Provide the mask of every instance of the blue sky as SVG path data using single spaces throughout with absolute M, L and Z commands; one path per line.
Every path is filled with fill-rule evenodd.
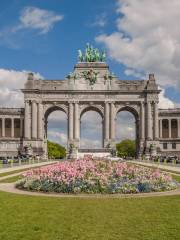
M 84 49 L 87 42 L 101 49 L 105 49 L 107 53 L 107 62 L 114 73 L 121 79 L 147 79 L 149 73 L 155 73 L 156 80 L 162 90 L 160 97 L 159 108 L 165 108 L 180 107 L 180 101 L 180 29 L 178 24 L 180 17 L 180 0 L 169 1 L 161 0 L 132 0 L 98 0 L 94 1 L 90 0 L 22 0 L 0 0 L 0 7 L 0 100 L 1 106 L 16 107 L 23 106 L 23 96 L 19 90 L 23 87 L 27 77 L 27 71 L 32 71 L 37 73 L 36 77 L 42 77 L 46 79 L 64 79 L 68 73 L 72 71 L 74 66 L 77 61 L 77 49 Z M 52 119 L 50 134 L 58 139 L 60 136 L 54 135 L 57 130 L 56 124 L 59 124 L 59 128 L 65 125 L 65 119 L 60 123 L 55 115 Z M 132 137 L 134 130 L 128 127 L 132 119 L 128 122 L 126 117 L 123 118 L 127 120 L 121 122 L 121 127 Z M 86 142 L 90 133 L 87 132 L 84 136 Z M 64 130 L 62 138 L 66 139 Z M 96 123 L 95 117 L 91 119 Z M 91 123 L 89 128 L 93 129 Z M 125 134 L 121 133 L 125 138 Z
M 6 1 L 2 0 L 0 4 L 1 9 L 0 18 L 0 27 L 1 31 L 7 28 L 11 28 L 19 24 L 19 16 L 24 8 L 31 6 L 52 11 L 57 15 L 64 15 L 63 20 L 55 23 L 52 29 L 46 34 L 39 34 L 39 30 L 26 29 L 12 33 L 7 34 L 0 44 L 0 50 L 1 54 L 0 63 L 0 67 L 5 68 L 19 70 L 31 70 L 35 72 L 38 72 L 46 78 L 51 79 L 63 79 L 72 69 L 77 60 L 77 50 L 84 48 L 86 43 L 89 42 L 98 47 L 102 48 L 102 44 L 95 43 L 95 37 L 100 34 L 114 31 L 115 11 L 115 1 L 101 0 L 96 1 L 96 4 L 92 4 L 92 1 L 88 0 L 80 0 L 76 1 L 68 0 L 60 0 L 44 1 L 40 0 L 32 1 L 16 1 Z M 118 64 L 111 62 L 108 58 L 108 62 L 116 73 L 123 76 L 123 72 Z M 99 26 L 95 21 L 104 16 L 104 21 L 108 20 L 105 26 Z

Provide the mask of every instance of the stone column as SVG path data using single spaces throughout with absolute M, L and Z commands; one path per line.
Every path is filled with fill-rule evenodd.
M 169 123 L 168 125 L 169 127 L 169 138 L 171 138 L 171 119 L 168 119 Z
M 69 112 L 68 116 L 69 114 L 68 119 L 69 125 L 68 123 L 69 127 L 68 132 L 69 136 L 69 140 L 73 140 L 73 104 L 71 101 L 69 104 Z
M 25 101 L 25 110 L 24 125 L 24 136 L 26 139 L 30 139 L 31 138 L 31 134 L 30 130 L 31 126 L 30 121 L 30 105 L 29 101 Z
M 178 123 L 178 138 L 180 138 L 180 119 L 177 119 Z
M 110 110 L 111 108 L 110 115 L 110 137 L 113 142 L 115 139 L 115 107 L 113 102 L 111 102 L 111 106 Z
M 24 119 L 20 118 L 20 137 L 23 137 L 23 120 Z
M 41 139 L 42 141 L 43 137 L 43 126 L 44 128 L 43 120 L 43 106 L 41 102 L 39 102 L 38 105 L 38 139 Z
M 79 135 L 80 129 L 79 114 L 79 103 L 77 102 L 75 102 L 75 106 L 74 117 L 75 124 L 74 125 L 74 138 L 77 140 L 79 140 L 79 137 L 80 133 Z
M 11 138 L 14 138 L 14 118 L 11 118 Z
M 32 103 L 32 137 L 33 139 L 37 139 L 37 104 L 34 100 Z
M 109 104 L 107 101 L 105 104 L 105 138 L 108 142 L 109 138 Z
M 2 137 L 5 137 L 5 118 L 2 118 Z
M 147 138 L 148 140 L 152 140 L 152 111 L 151 102 L 147 102 Z
M 145 121 L 144 108 L 144 104 L 145 103 L 141 102 L 141 129 L 140 127 L 141 131 L 141 138 L 142 140 L 145 139 Z
M 159 136 L 159 132 L 158 119 L 158 104 L 156 101 L 154 104 L 154 139 L 157 140 L 158 140 Z
M 162 119 L 160 119 L 159 122 L 160 123 L 159 126 L 159 133 L 160 131 L 159 137 L 162 138 Z

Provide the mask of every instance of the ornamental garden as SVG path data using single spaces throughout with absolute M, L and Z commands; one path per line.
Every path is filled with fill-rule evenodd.
M 15 184 L 17 188 L 31 191 L 64 193 L 79 194 L 83 193 L 90 194 L 115 194 L 119 193 L 124 194 L 156 192 L 167 191 L 175 189 L 180 185 L 176 181 L 172 179 L 171 175 L 163 172 L 157 169 L 152 169 L 130 163 L 116 161 L 102 160 L 93 160 L 90 154 L 81 159 L 70 161 L 66 161 L 28 171 L 23 174 L 23 178 Z

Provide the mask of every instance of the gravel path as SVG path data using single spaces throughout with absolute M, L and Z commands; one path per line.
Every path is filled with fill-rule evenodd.
M 132 194 L 88 194 L 79 194 L 75 195 L 71 194 L 64 194 L 50 193 L 32 192 L 28 191 L 20 190 L 16 188 L 14 183 L 1 183 L 0 186 L 0 191 L 1 191 L 18 194 L 23 195 L 35 196 L 50 197 L 69 198 L 129 198 L 148 197 L 152 197 L 167 196 L 180 195 L 180 189 L 172 190 L 173 191 L 159 192 L 146 193 Z

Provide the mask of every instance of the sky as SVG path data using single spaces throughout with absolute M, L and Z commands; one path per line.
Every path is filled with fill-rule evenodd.
M 107 62 L 114 73 L 121 79 L 147 79 L 149 73 L 154 73 L 157 82 L 162 90 L 160 97 L 159 108 L 171 108 L 180 106 L 180 82 L 179 78 L 180 74 L 180 29 L 178 24 L 180 17 L 180 0 L 174 0 L 169 1 L 163 0 L 98 0 L 94 1 L 90 0 L 22 0 L 0 0 L 0 7 L 0 106 L 19 107 L 23 106 L 23 97 L 19 89 L 23 87 L 27 77 L 27 72 L 31 71 L 36 73 L 36 77 L 46 79 L 64 79 L 68 73 L 72 71 L 74 65 L 77 61 L 77 49 L 84 49 L 87 42 L 101 49 L 105 49 L 107 54 Z M 56 112 L 50 119 L 54 122 L 50 127 L 51 138 L 54 136 L 52 132 L 57 116 Z M 90 135 L 88 132 L 83 137 L 85 143 Z M 126 125 L 126 129 L 130 128 L 131 117 L 129 121 Z M 95 118 L 95 114 L 91 118 L 95 125 Z M 59 141 L 60 136 L 56 136 L 56 141 Z M 132 136 L 131 132 L 128 136 Z

